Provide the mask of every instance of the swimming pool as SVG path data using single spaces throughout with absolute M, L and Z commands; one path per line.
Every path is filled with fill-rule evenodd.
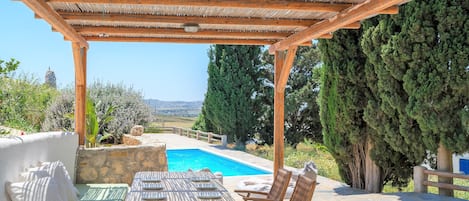
M 242 163 L 229 159 L 219 155 L 214 154 L 198 149 L 171 149 L 167 151 L 168 166 L 169 172 L 183 171 L 187 171 L 188 169 L 197 170 L 205 168 L 209 168 L 213 172 L 222 172 L 224 176 L 256 175 L 263 174 L 271 174 L 271 172 L 267 171 Z

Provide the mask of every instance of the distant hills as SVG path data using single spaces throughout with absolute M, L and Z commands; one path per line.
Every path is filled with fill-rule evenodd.
M 199 115 L 201 111 L 202 105 L 202 101 L 163 101 L 156 99 L 146 99 L 145 102 L 147 104 L 153 109 L 151 113 L 158 115 L 176 116 L 191 117 L 195 117 Z

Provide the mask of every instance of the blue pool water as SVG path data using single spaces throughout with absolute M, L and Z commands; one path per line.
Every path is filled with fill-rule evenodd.
M 209 168 L 213 172 L 222 172 L 224 176 L 256 175 L 261 174 L 270 174 L 270 172 L 247 165 L 224 157 L 214 154 L 198 149 L 180 149 L 178 150 L 167 150 L 168 168 L 170 172 L 187 171 L 189 168 L 193 170 L 197 170 L 205 168 Z

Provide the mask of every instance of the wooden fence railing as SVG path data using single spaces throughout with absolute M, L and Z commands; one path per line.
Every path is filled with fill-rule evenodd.
M 184 128 L 174 127 L 173 129 L 173 133 L 178 134 L 182 136 L 185 136 L 199 140 L 205 140 L 209 143 L 218 143 L 225 147 L 227 146 L 227 136 L 225 135 L 215 134 L 210 132 L 206 132 L 195 130 L 188 129 Z
M 174 127 L 159 127 L 158 130 L 159 128 L 160 132 L 166 133 L 167 132 L 173 132 L 174 134 Z
M 431 181 L 428 181 L 428 175 L 435 175 L 439 177 L 453 178 L 457 178 L 469 180 L 469 175 L 458 174 L 446 172 L 429 170 L 427 168 L 420 166 L 415 166 L 413 171 L 414 177 L 414 191 L 416 192 L 423 193 L 427 193 L 428 186 L 438 187 L 440 189 L 456 190 L 469 192 L 469 187 L 467 186 L 461 186 L 452 184 L 435 182 Z

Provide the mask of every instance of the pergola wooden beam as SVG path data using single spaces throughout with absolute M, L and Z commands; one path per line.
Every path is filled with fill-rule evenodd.
M 289 48 L 282 68 L 278 77 L 277 76 L 277 81 L 275 85 L 275 90 L 278 92 L 284 92 L 292 66 L 294 61 L 298 46 L 293 46 Z
M 88 48 L 88 44 L 86 40 L 80 35 L 65 21 L 64 21 L 62 17 L 58 15 L 56 11 L 51 8 L 48 4 L 41 0 L 22 0 L 35 14 L 39 16 L 51 25 L 55 29 L 62 33 L 65 37 L 74 42 L 76 42 L 81 46 L 79 47 L 84 47 Z
M 84 3 L 103 4 L 118 4 L 141 5 L 149 5 L 172 6 L 194 6 L 207 7 L 230 8 L 266 9 L 285 10 L 290 10 L 314 12 L 339 12 L 351 6 L 353 4 L 348 4 L 312 2 L 297 2 L 282 0 L 270 1 L 248 0 L 237 1 L 229 0 L 137 0 L 139 1 L 131 0 L 48 0 L 48 2 Z
M 394 6 L 401 3 L 408 1 L 406 0 L 367 0 L 365 2 L 352 7 L 341 12 L 331 19 L 321 21 L 304 30 L 292 35 L 281 41 L 273 45 L 269 48 L 269 52 L 273 53 L 277 51 L 284 50 L 288 49 L 290 46 L 294 46 L 302 43 L 316 38 L 324 34 L 333 32 L 339 28 L 366 18 L 372 15 L 379 14 L 379 12 Z
M 148 37 L 105 37 L 89 36 L 85 36 L 85 39 L 89 41 L 98 41 L 121 42 L 157 42 L 180 43 L 184 43 L 207 44 L 219 44 L 242 45 L 268 45 L 273 43 L 273 40 L 248 39 L 210 39 L 200 38 L 202 39 L 194 38 L 180 38 Z
M 378 14 L 392 14 L 390 15 L 398 14 L 399 12 L 399 6 L 394 6 L 390 7 L 386 9 L 379 11 Z
M 176 37 L 177 36 L 192 36 L 207 37 L 230 38 L 244 39 L 248 38 L 269 39 L 282 39 L 292 34 L 292 32 L 255 32 L 233 31 L 204 30 L 200 30 L 194 33 L 186 32 L 181 28 L 155 28 L 123 27 L 83 26 L 73 26 L 76 31 L 81 34 L 91 35 L 108 34 L 123 34 L 131 36 L 134 35 L 147 35 L 151 34 L 155 35 Z
M 271 40 L 251 39 L 219 39 L 209 38 L 180 38 L 158 37 L 110 37 L 88 36 L 83 37 L 88 41 L 115 42 L 153 42 L 174 43 L 178 43 L 209 44 L 214 44 L 237 45 L 269 45 L 275 42 Z M 311 42 L 306 42 L 299 45 L 301 46 L 311 46 Z
M 189 1 L 185 0 L 141 0 L 137 1 L 131 0 L 46 0 L 46 2 L 57 3 L 82 3 L 105 4 L 116 4 L 139 5 L 151 5 L 174 6 L 192 6 L 209 7 L 232 8 L 258 9 L 290 10 L 312 12 L 339 12 L 353 5 L 354 4 L 342 3 L 336 3 L 306 2 L 278 1 L 266 1 L 250 0 L 238 1 L 226 0 L 222 1 L 220 0 L 216 1 L 212 0 L 193 0 Z M 397 6 L 380 11 L 379 14 L 397 14 L 398 9 Z
M 231 31 L 203 30 L 194 33 L 186 32 L 182 29 L 170 28 L 143 28 L 121 27 L 114 27 L 80 26 L 73 26 L 75 30 L 79 33 L 83 35 L 92 36 L 115 34 L 125 35 L 129 37 L 150 37 L 147 35 L 153 35 L 157 37 L 167 36 L 167 38 L 178 38 L 191 37 L 223 39 L 260 39 L 264 40 L 277 39 L 282 39 L 293 33 L 289 32 L 253 32 Z M 319 38 L 328 39 L 332 38 L 332 34 L 325 34 Z M 350 28 L 355 28 L 354 26 L 350 26 Z
M 104 14 L 100 13 L 86 13 L 68 12 L 60 11 L 59 14 L 66 20 L 80 20 L 91 21 L 114 22 L 133 22 L 140 23 L 144 22 L 153 23 L 173 23 L 180 24 L 189 23 L 206 24 L 229 25 L 243 25 L 266 26 L 277 26 L 300 27 L 308 27 L 320 21 L 318 20 L 284 19 L 247 18 L 219 17 L 184 16 L 168 16 L 152 15 L 120 14 L 108 13 Z
M 342 27 L 340 28 L 347 29 L 359 29 L 361 27 L 361 23 L 359 22 L 355 22 L 353 23 L 352 23 Z

